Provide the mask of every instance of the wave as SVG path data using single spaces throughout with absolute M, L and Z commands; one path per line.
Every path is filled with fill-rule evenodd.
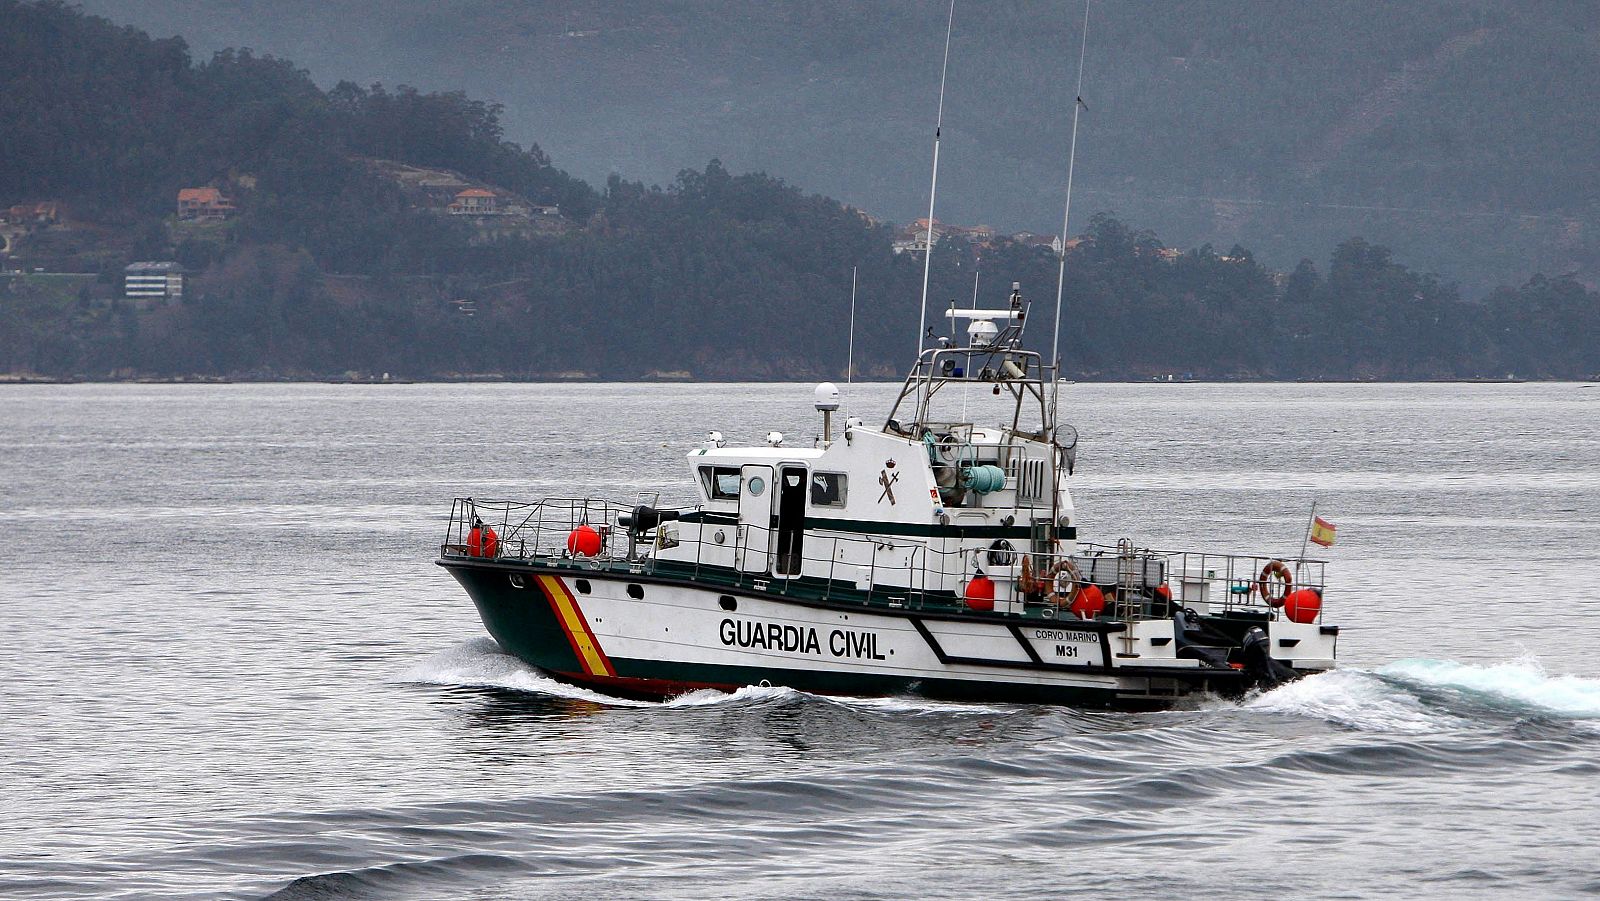
M 652 707 L 658 704 L 615 697 L 558 681 L 501 650 L 491 638 L 475 638 L 419 662 L 400 678 L 406 683 L 467 688 L 497 688 L 618 707 Z
M 1302 679 L 1252 698 L 1244 706 L 1248 709 L 1316 718 L 1363 731 L 1420 734 L 1468 726 L 1482 717 L 1484 706 L 1517 716 L 1535 716 L 1600 722 L 1600 679 L 1550 674 L 1532 657 L 1485 666 L 1445 660 L 1411 659 L 1398 661 L 1370 670 L 1338 670 Z
M 1363 731 L 1409 734 L 1425 734 L 1460 724 L 1456 718 L 1446 713 L 1430 709 L 1416 696 L 1396 689 L 1374 674 L 1359 670 L 1336 670 L 1298 680 L 1259 695 L 1246 702 L 1244 706 L 1251 710 L 1292 715 L 1321 720 Z
M 406 890 L 446 884 L 458 884 L 462 881 L 481 882 L 491 874 L 521 873 L 529 868 L 523 861 L 506 855 L 479 853 L 466 853 L 441 858 L 385 864 L 298 877 L 279 889 L 264 897 L 262 901 L 323 901 L 327 899 L 368 898 L 391 897 Z
M 710 689 L 695 690 L 648 706 L 668 708 L 791 702 L 810 697 L 807 693 L 781 686 L 762 685 L 742 687 L 731 693 Z
M 912 696 L 866 697 L 817 695 L 780 685 L 750 685 L 729 693 L 712 689 L 696 690 L 659 702 L 622 698 L 562 682 L 504 651 L 490 638 L 480 636 L 418 662 L 399 678 L 404 683 L 470 688 L 496 688 L 622 708 L 692 708 L 712 706 L 779 705 L 810 702 L 843 707 L 859 713 L 895 716 L 941 714 L 996 715 L 1012 712 L 1018 708 L 932 700 Z
M 1312 676 L 1250 698 L 1243 706 L 1248 710 L 1318 719 L 1361 731 L 1403 734 L 1422 734 L 1466 727 L 1481 716 L 1483 704 L 1516 714 L 1600 722 L 1600 679 L 1547 673 L 1537 661 L 1528 658 L 1498 664 L 1478 665 L 1445 660 L 1405 659 L 1373 669 L 1343 669 Z M 778 685 L 745 686 L 731 693 L 709 689 L 697 690 L 660 702 L 622 698 L 559 681 L 501 650 L 492 639 L 480 636 L 418 662 L 401 678 L 404 682 L 465 688 L 495 688 L 619 708 L 682 709 L 716 706 L 780 706 L 808 703 L 838 706 L 862 715 L 896 717 L 930 715 L 1005 715 L 1022 707 L 933 700 L 914 696 L 868 697 L 817 695 Z
M 1514 661 L 1488 665 L 1476 665 L 1447 661 L 1423 659 L 1400 660 L 1379 668 L 1376 674 L 1408 686 L 1448 690 L 1479 701 L 1486 701 L 1522 712 L 1572 719 L 1600 719 L 1600 679 L 1569 675 L 1552 675 L 1534 658 L 1526 657 Z

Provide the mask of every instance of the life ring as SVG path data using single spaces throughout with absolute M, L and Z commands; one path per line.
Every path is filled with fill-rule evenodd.
M 1070 608 L 1083 590 L 1084 580 L 1081 571 L 1070 558 L 1064 558 L 1057 563 L 1042 570 L 1038 579 L 1038 589 L 1046 592 L 1049 603 L 1059 608 Z M 1063 591 L 1062 586 L 1063 575 L 1070 590 Z
M 1263 568 L 1256 581 L 1256 589 L 1264 600 L 1272 607 L 1281 607 L 1293 586 L 1293 577 L 1289 568 L 1283 561 L 1274 559 L 1268 562 Z

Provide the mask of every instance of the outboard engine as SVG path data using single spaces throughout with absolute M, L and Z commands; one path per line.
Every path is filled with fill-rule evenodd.
M 1252 627 L 1244 636 L 1241 642 L 1241 656 L 1246 672 L 1254 677 L 1256 685 L 1269 690 L 1299 678 L 1301 674 L 1271 656 L 1269 639 L 1260 627 Z
M 1208 628 L 1198 621 L 1198 616 L 1190 609 L 1177 609 L 1173 613 L 1178 658 L 1197 659 L 1216 669 L 1229 669 L 1226 646 L 1232 643 L 1227 637 Z

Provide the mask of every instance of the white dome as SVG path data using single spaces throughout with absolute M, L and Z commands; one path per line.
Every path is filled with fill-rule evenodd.
M 839 407 L 839 391 L 836 385 L 830 382 L 824 382 L 817 385 L 814 391 L 815 407 L 818 411 L 836 411 Z

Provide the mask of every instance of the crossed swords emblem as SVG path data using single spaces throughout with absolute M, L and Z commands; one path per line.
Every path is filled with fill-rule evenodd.
M 878 501 L 881 503 L 886 497 L 892 506 L 896 501 L 892 488 L 901 475 L 898 471 L 891 475 L 886 469 L 881 471 L 878 482 L 882 486 L 883 490 Z

